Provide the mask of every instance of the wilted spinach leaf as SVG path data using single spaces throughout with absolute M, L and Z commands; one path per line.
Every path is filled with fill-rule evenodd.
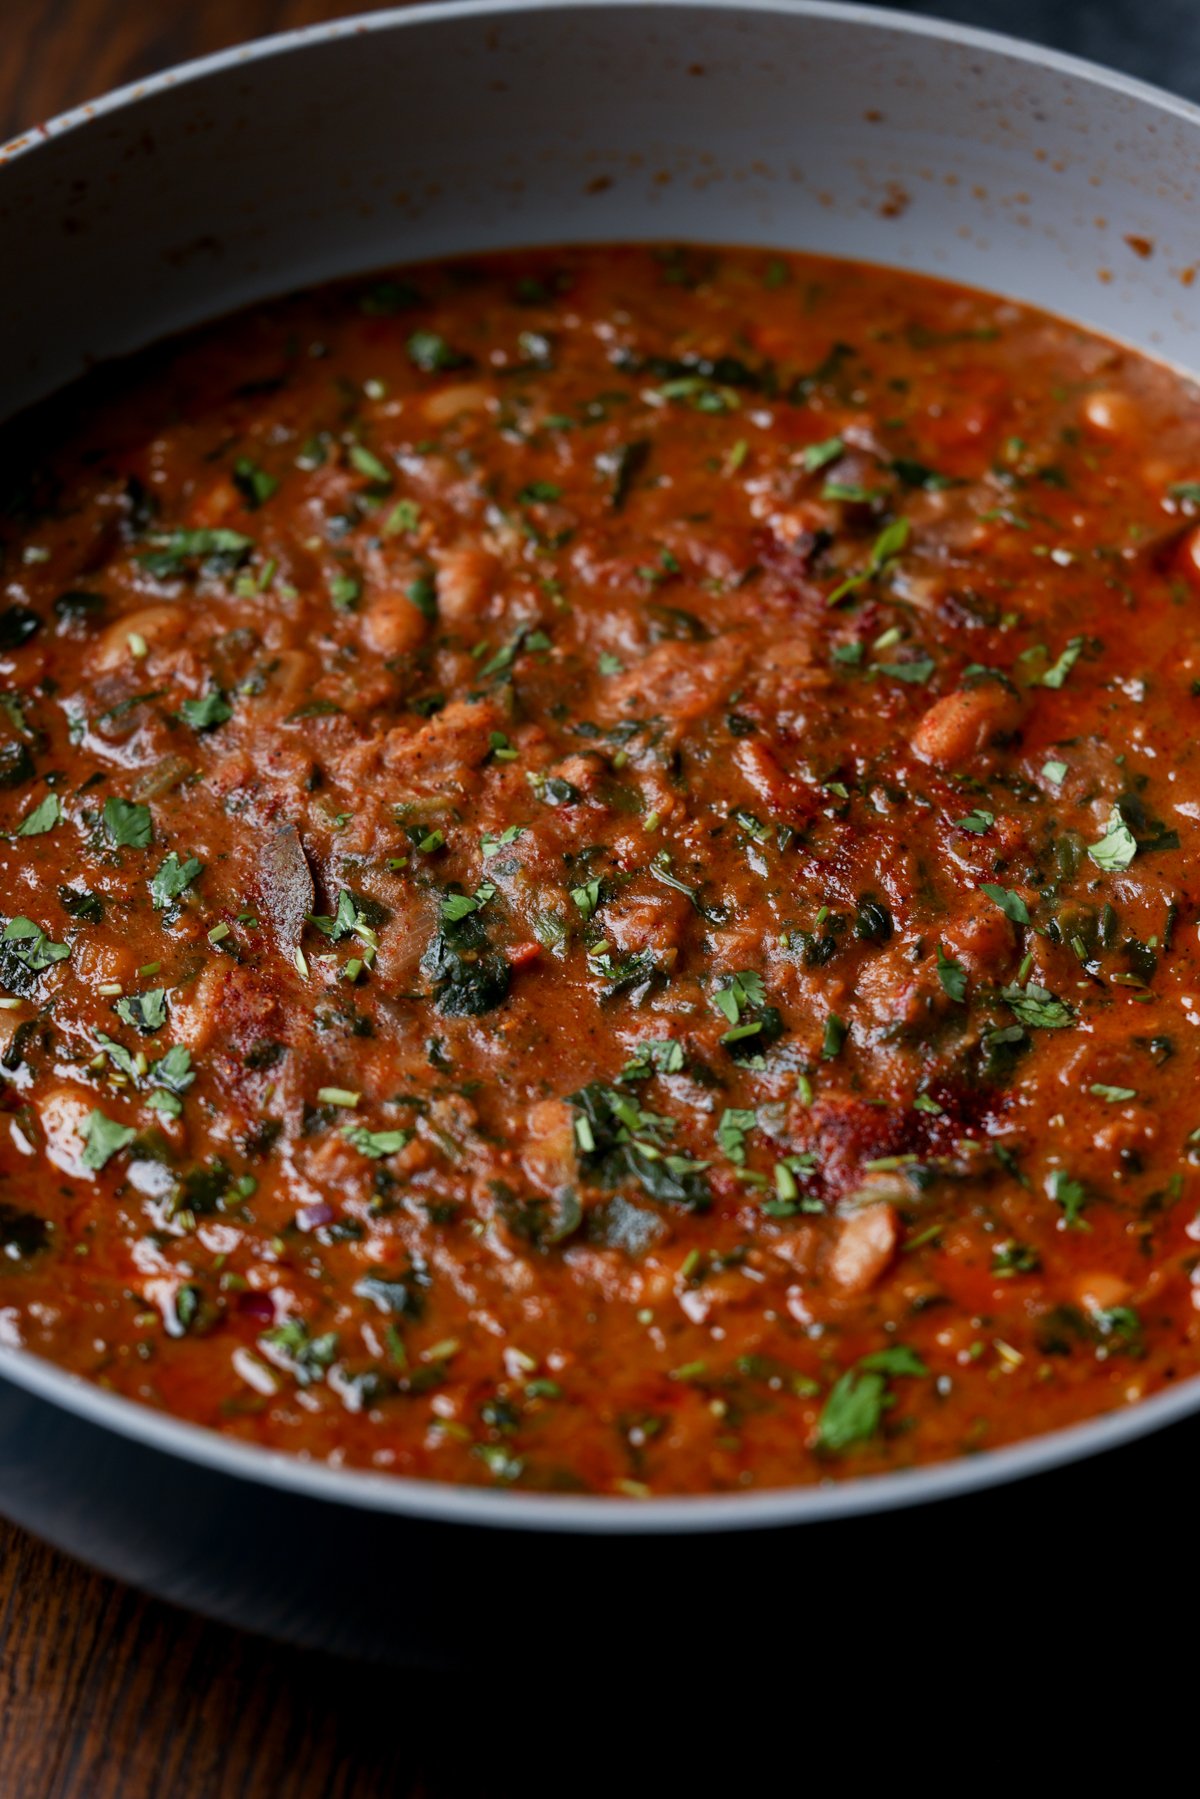
M 674 1120 L 642 1110 L 629 1092 L 594 1082 L 568 1097 L 578 1115 L 575 1122 L 577 1156 L 582 1169 L 604 1186 L 618 1186 L 632 1178 L 652 1199 L 696 1210 L 706 1209 L 711 1199 L 705 1171 L 707 1165 L 670 1151 L 664 1144 L 673 1130 Z
M 503 952 L 491 944 L 479 908 L 459 917 L 449 916 L 443 904 L 438 930 L 421 959 L 421 969 L 433 983 L 437 1008 L 446 1016 L 478 1016 L 498 1006 L 508 994 L 512 968 Z

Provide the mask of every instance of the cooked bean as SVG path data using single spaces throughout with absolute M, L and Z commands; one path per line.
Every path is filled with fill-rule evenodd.
M 947 694 L 933 704 L 920 719 L 913 737 L 913 746 L 919 756 L 946 769 L 964 767 L 1014 729 L 1021 715 L 1020 700 L 1005 687 L 995 682 Z

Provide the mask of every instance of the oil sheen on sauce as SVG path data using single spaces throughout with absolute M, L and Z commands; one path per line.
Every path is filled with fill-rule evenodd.
M 1070 325 L 1001 300 L 894 271 L 763 251 L 608 246 L 522 253 L 398 271 L 260 307 L 99 377 L 7 430 L 0 506 L 0 1324 L 5 1338 L 137 1400 L 244 1439 L 400 1475 L 626 1496 L 815 1482 L 973 1453 L 1127 1404 L 1197 1372 L 1200 708 L 1200 412 L 1185 379 Z

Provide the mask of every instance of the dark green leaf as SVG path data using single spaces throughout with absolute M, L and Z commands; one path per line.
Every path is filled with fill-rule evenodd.
M 1114 806 L 1103 836 L 1098 841 L 1087 846 L 1088 855 L 1095 865 L 1107 872 L 1120 872 L 1128 868 L 1137 853 L 1138 845 L 1123 817 L 1119 806 Z
M 103 823 L 111 841 L 115 846 L 143 848 L 149 847 L 153 837 L 153 819 L 148 807 L 116 796 L 110 796 L 105 803 L 103 811 Z
M 155 988 L 134 995 L 121 997 L 115 1001 L 115 1010 L 122 1021 L 146 1035 L 159 1029 L 166 1021 L 167 1013 L 165 988 Z
M 85 1145 L 81 1158 L 84 1166 L 97 1171 L 103 1169 L 112 1156 L 127 1147 L 133 1140 L 136 1134 L 134 1127 L 121 1125 L 97 1109 L 93 1109 L 89 1114 L 84 1127 Z
M 1015 984 L 1001 988 L 1001 997 L 1009 1006 L 1022 1024 L 1030 1028 L 1059 1029 L 1068 1027 L 1074 1023 L 1074 1013 L 1069 1005 L 1035 983 L 1030 982 L 1023 988 Z
M 817 1440 L 819 1447 L 837 1453 L 873 1436 L 878 1429 L 888 1402 L 884 1376 L 876 1372 L 859 1373 L 849 1369 L 839 1379 L 829 1393 L 819 1418 Z
M 60 803 L 56 795 L 51 792 L 27 814 L 18 827 L 17 835 L 21 837 L 30 837 L 46 834 L 59 822 L 61 815 Z
M 211 730 L 232 718 L 232 708 L 220 691 L 214 689 L 198 700 L 186 700 L 181 703 L 180 712 L 186 723 L 197 731 Z
M 141 554 L 138 559 L 150 574 L 160 577 L 169 577 L 185 573 L 192 565 L 200 564 L 213 573 L 230 571 L 237 568 L 247 559 L 254 547 L 254 540 L 236 531 L 223 528 L 204 528 L 192 530 L 180 530 L 153 540 L 155 548 Z
M 1062 688 L 1067 677 L 1081 653 L 1084 642 L 1083 637 L 1076 637 L 1071 639 L 1056 661 L 1034 684 L 1057 690 Z
M 240 457 L 234 465 L 233 482 L 248 508 L 255 511 L 274 495 L 279 485 L 278 479 L 270 475 L 247 457 Z
M 581 1169 L 604 1186 L 619 1186 L 633 1179 L 653 1199 L 695 1210 L 706 1209 L 711 1200 L 704 1165 L 672 1152 L 668 1146 L 674 1122 L 643 1110 L 629 1091 L 595 1082 L 569 1096 L 569 1102 L 576 1110 L 576 1147 Z
M 412 332 L 407 343 L 408 356 L 414 365 L 424 373 L 434 373 L 453 370 L 465 366 L 469 359 L 449 345 L 444 337 L 430 330 L 423 329 Z
M 176 852 L 171 851 L 152 879 L 150 886 L 152 901 L 156 908 L 164 909 L 180 896 L 202 873 L 204 865 L 192 856 L 181 862 Z
M 1016 892 L 991 883 L 983 883 L 980 890 L 995 903 L 1009 920 L 1020 925 L 1028 925 L 1031 919 L 1025 900 Z
M 963 965 L 947 956 L 940 942 L 937 948 L 937 971 L 942 988 L 949 998 L 956 1003 L 964 1003 L 966 998 L 967 974 Z
M 413 1133 L 410 1129 L 396 1129 L 372 1131 L 359 1124 L 350 1123 L 343 1126 L 342 1135 L 351 1146 L 370 1159 L 376 1160 L 399 1153 L 412 1139 Z

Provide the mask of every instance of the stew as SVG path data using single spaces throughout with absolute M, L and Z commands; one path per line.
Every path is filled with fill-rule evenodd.
M 137 1400 L 257 1443 L 401 1475 L 630 1496 L 820 1481 L 977 1452 L 1122 1406 L 1200 1371 L 1200 759 L 1200 413 L 1188 380 L 1078 328 L 1006 301 L 892 270 L 752 250 L 610 246 L 512 254 L 404 270 L 263 306 L 99 375 L 7 429 L 0 500 L 0 1336 Z

